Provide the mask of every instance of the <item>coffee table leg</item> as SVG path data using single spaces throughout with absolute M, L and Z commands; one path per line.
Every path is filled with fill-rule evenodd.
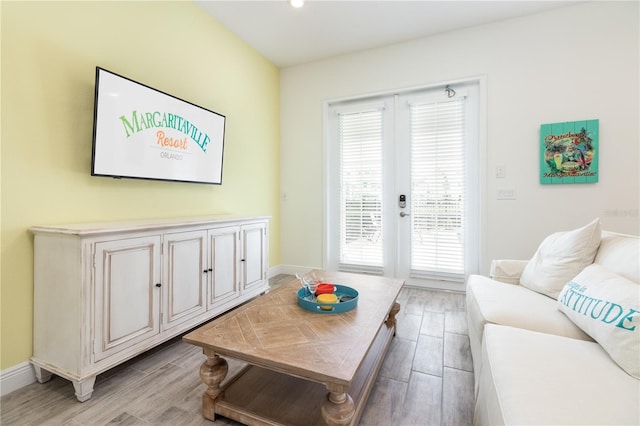
M 327 384 L 327 388 L 329 391 L 326 398 L 322 401 L 321 412 L 322 416 L 326 423 L 331 426 L 338 425 L 346 425 L 350 423 L 355 413 L 355 405 L 350 395 L 346 392 L 346 388 L 342 386 Z
M 200 377 L 202 382 L 206 384 L 208 388 L 203 395 L 202 402 L 202 416 L 209 420 L 215 421 L 215 402 L 221 397 L 223 393 L 220 385 L 226 376 L 228 371 L 228 364 L 226 360 L 208 349 L 204 349 L 203 351 L 207 358 L 200 368 Z
M 394 302 L 394 304 L 391 309 L 389 313 L 388 317 L 385 323 L 389 327 L 395 327 L 397 322 L 396 317 L 397 314 L 400 310 L 400 305 L 398 302 Z M 394 334 L 395 336 L 395 331 Z

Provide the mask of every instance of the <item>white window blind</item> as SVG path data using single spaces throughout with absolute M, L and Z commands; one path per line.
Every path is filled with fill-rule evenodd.
M 383 266 L 382 210 L 383 168 L 382 148 L 383 140 L 383 108 L 369 109 L 339 113 L 339 159 L 340 167 L 339 190 L 340 222 L 340 250 L 339 261 L 341 270 L 368 270 L 372 272 L 380 272 Z
M 465 199 L 465 97 L 457 97 L 452 99 L 428 100 L 410 103 L 411 173 L 412 186 L 411 191 L 411 272 L 413 276 L 439 276 L 446 279 L 464 279 L 465 259 L 464 211 Z

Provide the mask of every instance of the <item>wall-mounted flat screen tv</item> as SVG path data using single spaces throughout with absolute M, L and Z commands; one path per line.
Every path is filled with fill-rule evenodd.
M 91 175 L 119 178 L 130 178 L 217 184 L 222 184 L 223 153 L 226 117 L 222 115 L 96 66 L 92 166 Z

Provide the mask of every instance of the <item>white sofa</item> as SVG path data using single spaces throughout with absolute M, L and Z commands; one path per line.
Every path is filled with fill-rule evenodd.
M 562 312 L 559 300 L 569 289 L 566 285 L 558 298 L 535 291 L 521 282 L 524 269 L 532 270 L 531 261 L 500 260 L 492 263 L 491 278 L 475 275 L 468 277 L 466 298 L 470 345 L 474 365 L 476 399 L 474 425 L 496 425 L 501 424 L 524 425 L 604 424 L 608 425 L 631 424 L 640 425 L 640 380 L 625 370 L 636 368 L 633 356 L 639 365 L 640 318 L 633 308 L 615 324 L 601 319 L 596 326 L 609 326 L 604 332 L 594 331 L 580 322 L 588 319 L 584 304 L 570 303 L 577 309 L 582 306 L 582 312 Z M 640 273 L 639 269 L 640 241 L 637 237 L 600 231 L 598 223 L 595 250 L 590 261 L 597 265 L 580 265 L 576 280 L 581 281 L 588 271 L 602 267 L 628 286 L 631 281 L 631 304 L 640 311 Z M 611 329 L 616 333 L 625 331 L 627 340 L 622 349 L 627 350 L 624 370 L 610 353 L 620 360 L 617 343 L 606 341 L 612 336 Z M 556 256 L 560 264 L 563 256 Z

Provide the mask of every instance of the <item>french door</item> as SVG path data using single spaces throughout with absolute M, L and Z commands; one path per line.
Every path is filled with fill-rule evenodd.
M 327 209 L 325 266 L 329 269 L 377 274 L 405 279 L 409 285 L 455 289 L 462 289 L 466 275 L 477 272 L 479 248 L 479 205 L 478 82 L 455 85 L 368 98 L 330 103 L 327 109 Z

